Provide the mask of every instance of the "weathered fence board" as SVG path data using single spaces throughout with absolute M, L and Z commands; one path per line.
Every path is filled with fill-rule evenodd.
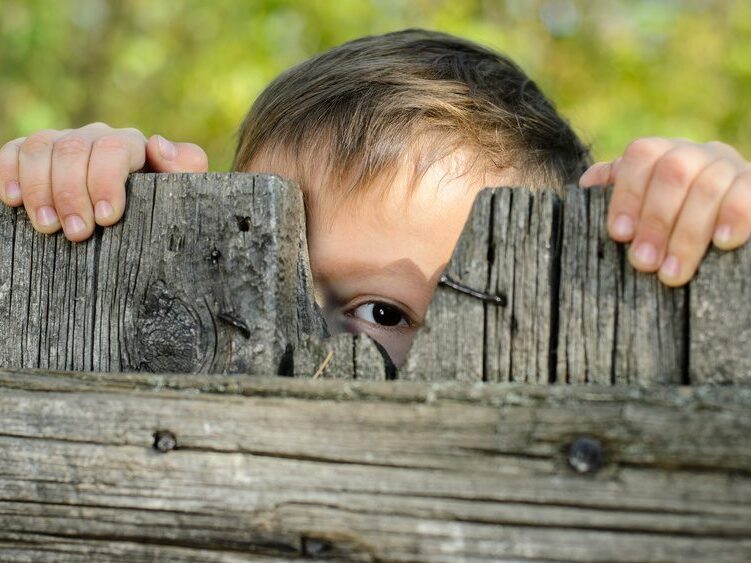
M 654 275 L 639 273 L 628 264 L 625 246 L 612 241 L 604 230 L 610 191 L 601 188 L 584 190 L 571 187 L 561 200 L 546 190 L 533 196 L 528 190 L 517 188 L 483 192 L 477 199 L 472 217 L 447 268 L 454 281 L 482 292 L 506 297 L 506 307 L 494 305 L 466 295 L 456 297 L 454 288 L 438 286 L 426 318 L 425 335 L 417 336 L 405 369 L 416 379 L 425 378 L 548 383 L 632 383 L 751 382 L 751 243 L 730 253 L 711 249 L 694 281 L 684 288 L 673 289 L 662 285 Z M 484 283 L 481 275 L 466 276 L 462 267 L 469 256 L 487 252 L 490 274 Z M 470 344 L 485 360 L 483 371 L 473 365 L 467 371 L 456 361 Z M 478 235 L 477 222 L 492 224 Z M 419 377 L 423 360 L 431 370 Z M 439 334 L 439 345 L 430 341 L 432 334 Z M 484 275 L 488 268 L 476 270 Z
M 664 287 L 655 276 L 641 274 L 628 265 L 625 246 L 615 243 L 607 234 L 605 221 L 610 191 L 569 189 L 563 202 L 561 222 L 562 231 L 558 343 L 557 356 L 557 378 L 566 382 L 626 383 L 681 383 L 686 369 L 686 290 Z
M 484 371 L 484 342 L 482 338 L 472 338 L 484 325 L 484 302 L 458 292 L 435 292 L 423 329 L 417 332 L 413 345 L 414 352 L 410 352 L 405 363 L 398 372 L 401 379 L 416 380 L 440 379 L 443 374 L 452 373 L 456 379 L 466 381 L 482 381 Z M 488 249 L 493 194 L 485 190 L 478 198 L 447 270 L 448 275 L 471 287 L 486 287 L 489 276 Z
M 673 387 L 639 388 L 446 383 L 313 381 L 237 376 L 64 373 L 0 371 L 0 459 L 0 547 L 3 560 L 77 560 L 86 545 L 102 558 L 114 560 L 157 559 L 234 561 L 258 555 L 290 559 L 307 556 L 372 561 L 457 561 L 549 560 L 582 561 L 748 561 L 751 551 L 751 388 Z M 157 431 L 173 433 L 178 447 L 164 454 L 153 447 Z M 581 437 L 602 444 L 599 464 L 596 449 L 575 450 Z
M 277 373 L 285 369 L 280 365 L 296 346 L 302 333 L 320 331 L 308 266 L 303 203 L 300 190 L 271 175 L 134 175 L 129 182 L 126 219 L 82 244 L 69 243 L 60 235 L 48 237 L 34 233 L 22 210 L 0 210 L 0 269 L 0 330 L 4 344 L 0 346 L 0 365 L 77 370 L 118 371 L 128 370 Z
M 713 251 L 706 257 L 696 281 L 690 286 L 689 349 L 689 371 L 691 381 L 699 383 L 751 383 L 751 252 L 747 243 L 745 252 L 722 253 Z
M 608 190 L 568 188 L 563 199 L 546 190 L 536 194 L 520 188 L 484 191 L 479 197 L 446 272 L 449 281 L 498 297 L 494 304 L 440 285 L 407 361 L 397 373 L 367 339 L 348 336 L 320 342 L 324 331 L 312 295 L 300 191 L 275 176 L 211 175 L 133 175 L 125 219 L 83 244 L 70 244 L 60 235 L 49 237 L 34 233 L 23 212 L 0 207 L 0 365 L 10 367 L 45 367 L 63 369 L 239 372 L 346 378 L 561 383 L 670 383 L 751 381 L 751 245 L 729 253 L 711 250 L 695 281 L 682 290 L 663 287 L 654 276 L 638 273 L 627 263 L 625 247 L 610 240 L 605 231 Z

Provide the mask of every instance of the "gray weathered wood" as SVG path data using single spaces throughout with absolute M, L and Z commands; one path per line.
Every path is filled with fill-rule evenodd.
M 395 378 L 396 370 L 388 357 L 371 338 L 365 335 L 341 333 L 327 338 L 313 335 L 304 335 L 294 353 L 294 374 L 298 377 L 311 377 L 329 379 L 383 380 Z
M 490 262 L 490 293 L 507 295 L 508 303 L 504 308 L 485 304 L 485 333 L 486 381 L 512 381 L 530 383 L 547 383 L 551 377 L 550 350 L 554 329 L 551 323 L 555 313 L 553 299 L 556 286 L 557 233 L 556 228 L 558 199 L 552 191 L 545 190 L 535 194 L 525 188 L 497 190 L 493 198 L 492 242 L 488 258 Z
M 668 289 L 653 276 L 638 273 L 627 263 L 625 247 L 610 240 L 604 229 L 609 194 L 606 190 L 569 188 L 561 201 L 550 190 L 535 194 L 520 188 L 489 189 L 480 195 L 446 272 L 453 280 L 478 290 L 507 297 L 506 307 L 498 307 L 440 285 L 404 366 L 396 374 L 369 340 L 345 335 L 328 342 L 312 296 L 300 191 L 274 176 L 214 175 L 137 175 L 132 178 L 125 220 L 83 244 L 71 244 L 61 236 L 36 235 L 23 212 L 0 207 L 0 366 L 69 369 L 239 372 L 312 376 L 331 351 L 333 363 L 324 370 L 323 377 L 427 380 L 506 381 L 537 383 L 666 383 L 751 381 L 751 245 L 730 253 L 711 251 L 697 278 L 688 289 Z
M 711 250 L 695 281 L 684 288 L 673 289 L 662 285 L 655 276 L 635 271 L 626 260 L 627 247 L 608 238 L 605 219 L 611 191 L 600 188 L 584 190 L 570 186 L 561 200 L 547 190 L 534 195 L 521 188 L 502 188 L 480 194 L 447 272 L 460 272 L 454 279 L 484 292 L 507 295 L 507 307 L 495 307 L 440 286 L 426 316 L 427 330 L 418 334 L 403 371 L 409 379 L 462 379 L 469 380 L 612 384 L 631 383 L 743 382 L 751 378 L 751 244 L 729 253 Z M 480 263 L 468 276 L 461 268 L 469 256 L 482 263 L 485 252 L 487 265 Z M 480 353 L 485 358 L 481 370 L 476 358 Z
M 304 333 L 320 334 L 320 321 L 315 307 L 308 265 L 302 195 L 297 187 L 271 175 L 135 175 L 130 178 L 125 219 L 85 243 L 71 244 L 60 235 L 46 236 L 35 233 L 22 210 L 0 209 L 0 334 L 0 365 L 15 367 L 47 367 L 55 369 L 114 371 L 128 370 L 266 373 L 285 372 L 285 364 Z
M 672 289 L 662 285 L 655 276 L 639 273 L 628 264 L 625 245 L 616 244 L 607 234 L 605 219 L 611 192 L 600 189 L 568 188 L 562 204 L 562 241 L 558 316 L 557 379 L 562 382 L 627 383 L 681 383 L 686 372 L 686 335 L 687 309 L 685 289 Z
M 422 328 L 416 334 L 412 347 L 404 364 L 399 370 L 399 378 L 410 380 L 456 379 L 466 381 L 482 381 L 484 376 L 484 337 L 485 307 L 481 300 L 439 286 L 435 291 Z M 451 278 L 473 288 L 485 291 L 488 285 L 489 273 L 488 254 L 493 194 L 492 190 L 485 190 L 478 195 L 469 218 L 446 271 Z
M 120 560 L 235 561 L 261 555 L 272 561 L 303 557 L 377 561 L 747 561 L 751 553 L 751 388 L 669 387 L 640 388 L 447 383 L 314 381 L 240 376 L 63 373 L 0 371 L 0 556 L 1 560 L 78 561 L 90 550 L 94 559 Z M 602 443 L 602 468 L 579 474 L 568 464 L 568 446 L 579 437 L 595 438 Z M 161 454 L 152 447 L 156 430 L 174 432 L 178 448 Z
M 690 381 L 697 383 L 751 383 L 751 253 L 748 249 L 751 245 L 747 243 L 745 252 L 724 252 L 713 248 L 708 253 L 690 289 L 689 350 L 689 365 Z

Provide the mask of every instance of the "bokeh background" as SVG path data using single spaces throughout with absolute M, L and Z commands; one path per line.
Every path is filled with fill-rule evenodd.
M 751 157 L 751 0 L 371 0 L 166 0 L 0 0 L 0 143 L 42 128 L 68 128 L 94 121 L 139 128 L 148 135 L 157 132 L 176 140 L 191 140 L 207 148 L 212 170 L 228 170 L 233 153 L 236 129 L 255 96 L 279 72 L 317 52 L 359 36 L 412 27 L 436 29 L 474 39 L 513 57 L 556 103 L 600 159 L 614 158 L 635 137 L 653 134 L 693 138 L 702 141 L 718 138 L 736 145 L 746 157 Z

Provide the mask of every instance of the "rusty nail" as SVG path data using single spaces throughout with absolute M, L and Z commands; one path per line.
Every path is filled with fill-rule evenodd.
M 233 313 L 227 312 L 221 312 L 217 314 L 217 319 L 224 323 L 234 327 L 240 331 L 243 336 L 247 339 L 251 336 L 251 331 L 246 322 L 239 317 Z

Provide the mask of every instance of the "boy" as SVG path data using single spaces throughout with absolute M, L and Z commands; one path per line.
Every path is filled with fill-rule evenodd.
M 307 61 L 281 75 L 259 97 L 242 125 L 233 169 L 241 171 L 275 173 L 299 182 L 306 197 L 311 265 L 317 289 L 350 330 L 367 333 L 383 345 L 397 365 L 403 361 L 413 335 L 424 316 L 434 288 L 460 234 L 476 194 L 485 185 L 561 186 L 578 180 L 582 185 L 616 184 L 607 222 L 610 235 L 620 242 L 631 242 L 629 260 L 639 271 L 655 272 L 666 285 L 680 286 L 690 280 L 710 241 L 727 250 L 742 245 L 751 234 L 751 165 L 728 145 L 653 138 L 635 140 L 618 160 L 589 167 L 588 151 L 537 88 L 511 61 L 467 41 L 434 32 L 411 30 L 352 41 Z M 82 241 L 91 235 L 95 223 L 106 227 L 118 221 L 125 205 L 124 182 L 129 171 L 200 172 L 207 170 L 206 156 L 199 147 L 154 136 L 147 141 L 139 131 L 94 124 L 77 130 L 45 131 L 6 144 L 0 152 L 0 197 L 6 205 L 24 205 L 37 231 L 51 233 L 62 227 L 69 240 Z

